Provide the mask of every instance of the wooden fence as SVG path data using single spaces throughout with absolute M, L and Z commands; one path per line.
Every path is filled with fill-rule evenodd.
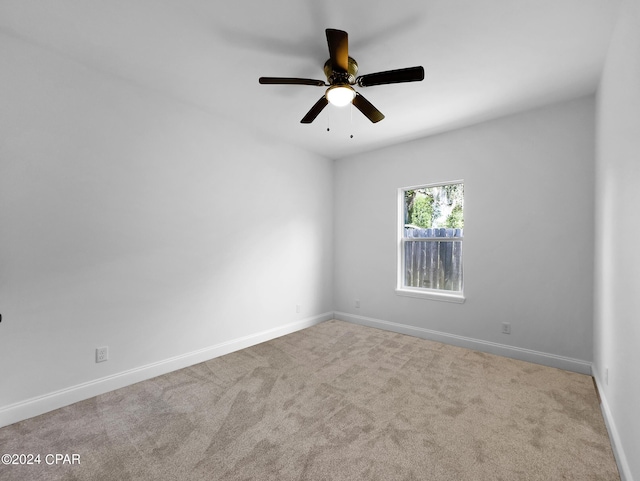
M 428 229 L 422 229 L 410 227 L 405 227 L 404 250 L 404 286 L 409 287 L 416 287 L 454 291 L 461 291 L 463 284 L 462 259 L 462 247 L 463 229 L 442 228 Z

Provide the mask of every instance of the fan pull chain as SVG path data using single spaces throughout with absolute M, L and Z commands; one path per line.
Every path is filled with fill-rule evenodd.
M 326 132 L 330 132 L 331 128 L 330 127 L 331 116 L 331 112 L 330 109 L 327 113 L 327 123 Z M 350 107 L 350 121 L 351 127 L 353 130 L 353 104 L 351 104 Z M 351 140 L 354 136 L 352 132 L 350 135 Z
M 351 103 L 350 106 L 350 124 L 352 131 L 353 129 L 353 103 Z M 353 138 L 353 134 L 350 134 L 350 138 L 352 139 Z

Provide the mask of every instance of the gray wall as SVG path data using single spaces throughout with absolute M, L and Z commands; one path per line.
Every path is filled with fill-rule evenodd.
M 638 211 L 640 204 L 640 0 L 624 0 L 620 11 L 618 24 L 614 32 L 598 96 L 596 230 L 596 298 L 594 348 L 594 373 L 599 385 L 613 440 L 618 448 L 618 459 L 627 480 L 640 479 L 640 418 L 638 411 L 640 400 L 640 258 L 637 241 L 640 237 L 640 216 Z
M 335 176 L 335 223 L 334 304 L 337 317 L 473 347 L 577 370 L 589 372 L 592 352 L 594 133 L 594 101 L 589 97 L 568 102 L 338 161 Z M 459 179 L 465 181 L 464 304 L 400 297 L 394 291 L 396 276 L 397 188 Z M 512 335 L 501 334 L 501 322 L 511 322 Z M 354 308 L 354 299 L 360 299 L 361 308 Z
M 2 35 L 0 63 L 0 275 L 0 305 L 3 318 L 0 328 L 0 421 L 15 421 L 14 411 L 32 415 L 40 408 L 28 409 L 34 403 L 45 409 L 117 386 L 114 375 L 124 384 L 164 370 L 151 364 L 166 362 L 166 370 L 219 354 L 224 346 L 242 348 L 247 336 L 254 340 L 275 335 L 332 316 L 332 162 L 273 142 L 213 114 L 207 113 L 90 69 L 12 37 Z M 94 362 L 95 347 L 109 345 L 111 360 L 100 364 Z

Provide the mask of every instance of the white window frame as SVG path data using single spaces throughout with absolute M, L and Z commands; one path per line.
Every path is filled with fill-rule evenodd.
M 454 184 L 464 184 L 464 180 L 454 180 L 450 181 L 404 187 L 398 188 L 397 213 L 397 281 L 395 290 L 397 295 L 418 298 L 434 300 L 457 303 L 464 303 L 465 299 L 464 292 L 464 274 L 463 277 L 463 285 L 461 291 L 449 291 L 441 289 L 436 289 L 404 286 L 404 254 L 406 242 L 416 242 L 404 237 L 405 220 L 404 215 L 405 191 L 444 186 Z M 437 238 L 443 241 L 464 241 L 464 237 L 453 237 L 451 238 Z M 464 259 L 464 246 L 462 255 Z M 462 268 L 464 273 L 464 260 Z

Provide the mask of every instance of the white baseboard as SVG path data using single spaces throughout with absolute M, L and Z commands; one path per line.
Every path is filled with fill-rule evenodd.
M 0 427 L 6 426 L 104 393 L 202 362 L 282 336 L 315 325 L 333 318 L 333 311 L 297 321 L 275 328 L 246 336 L 133 369 L 87 382 L 0 408 Z
M 603 416 L 610 438 L 614 455 L 618 468 L 621 479 L 621 481 L 633 481 L 633 479 L 629 465 L 624 451 L 622 448 L 622 444 L 606 398 L 600 376 L 598 371 L 594 369 L 593 377 L 594 377 L 599 394 L 600 400 L 600 405 Z
M 334 317 L 339 320 L 395 332 L 475 350 L 562 369 L 583 374 L 591 375 L 592 363 L 587 361 L 501 344 L 451 334 L 393 322 L 340 312 L 335 312 Z

